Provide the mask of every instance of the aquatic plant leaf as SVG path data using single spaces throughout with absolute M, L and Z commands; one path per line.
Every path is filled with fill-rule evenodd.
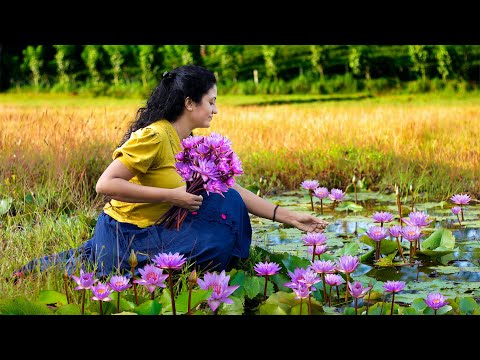
M 81 305 L 73 303 L 72 303 L 61 306 L 57 310 L 56 308 L 55 314 L 58 315 L 81 315 Z
M 246 276 L 244 271 L 242 270 L 233 269 L 229 272 L 230 278 L 229 285 L 232 286 L 236 285 L 240 285 L 235 291 L 232 295 L 235 294 L 235 296 L 240 298 L 244 297 L 245 293 L 245 290 L 243 284 L 244 281 Z
M 428 268 L 430 268 L 437 271 L 438 273 L 445 274 L 451 274 L 460 272 L 464 271 L 465 272 L 480 272 L 480 267 L 473 266 L 471 267 L 466 267 L 446 266 L 432 266 Z
M 283 291 L 287 292 L 292 290 L 291 289 L 282 285 L 292 280 L 287 275 L 280 273 L 273 276 L 269 277 L 269 280 L 273 282 L 277 286 L 279 291 Z
M 447 249 L 453 250 L 455 245 L 455 238 L 450 230 L 441 228 L 433 232 L 428 238 L 421 242 L 421 251 L 426 250 L 434 250 L 441 247 L 446 250 Z
M 213 290 L 209 289 L 210 290 L 205 290 L 198 288 L 193 288 L 191 295 L 191 312 L 202 302 L 207 300 L 212 294 Z M 188 311 L 188 302 L 189 292 L 187 288 L 186 290 L 181 292 L 175 299 L 175 306 L 177 314 L 186 314 Z
M 374 258 L 375 249 L 373 249 L 360 256 L 359 260 L 363 263 L 364 262 L 366 262 L 373 258 Z
M 479 306 L 476 302 L 472 297 L 460 297 L 455 299 L 457 303 L 459 308 L 460 314 L 467 315 L 473 315 L 476 309 L 478 311 Z
M 353 307 L 345 307 L 344 310 L 343 314 L 346 315 L 355 315 L 355 308 Z M 357 310 L 358 312 L 358 309 Z
M 351 243 L 347 243 L 344 247 L 337 250 L 334 255 L 338 257 L 341 256 L 346 255 L 350 255 L 355 256 L 359 251 L 359 246 L 358 244 L 354 242 L 349 242 Z
M 285 304 L 273 304 L 266 303 L 259 306 L 257 314 L 260 315 L 287 315 L 289 310 L 289 306 Z
M 336 238 L 329 238 L 326 242 L 326 244 L 328 247 L 330 249 L 334 247 L 343 247 L 344 244 L 343 241 L 340 240 Z
M 294 272 L 295 268 L 306 268 L 311 264 L 309 260 L 305 258 L 300 258 L 300 257 L 288 254 L 289 255 L 285 258 L 281 260 L 288 271 Z
M 161 313 L 162 309 L 162 304 L 160 303 L 156 300 L 151 300 L 151 299 L 142 303 L 133 309 L 133 313 L 134 312 L 139 315 L 158 315 Z
M 395 302 L 399 302 L 407 304 L 412 304 L 417 298 L 418 300 L 419 295 L 417 292 L 416 294 L 406 293 L 401 292 L 396 294 L 395 295 Z
M 401 315 L 420 315 L 421 313 L 414 308 L 405 306 L 402 306 L 398 308 L 398 314 Z
M 256 276 L 254 277 L 250 276 L 246 276 L 243 282 L 242 286 L 244 287 L 245 295 L 250 299 L 252 299 L 256 297 L 261 291 L 263 294 L 263 287 L 265 283 L 265 281 L 264 277 L 260 277 Z M 267 287 L 267 292 L 268 290 L 268 285 Z
M 65 294 L 52 290 L 41 290 L 38 297 L 38 302 L 44 304 L 53 304 L 57 307 L 68 304 L 67 299 Z
M 353 202 L 348 201 L 344 201 L 339 204 L 339 205 L 335 207 L 335 211 L 345 211 L 349 210 L 355 212 L 361 211 L 364 209 L 363 206 L 356 204 Z
M 381 254 L 383 254 L 387 255 L 392 253 L 398 250 L 397 244 L 396 241 L 384 239 L 383 241 L 382 239 L 380 246 L 380 250 Z M 368 236 L 366 235 L 362 235 L 359 240 L 360 242 L 370 246 L 374 248 L 374 250 L 376 246 L 376 242 Z
M 446 314 L 452 310 L 453 308 L 453 307 L 449 305 L 446 305 L 437 310 L 437 315 L 441 315 Z M 432 308 L 428 307 L 423 311 L 422 315 L 435 315 L 434 311 Z
M 385 257 L 381 258 L 376 262 L 375 263 L 376 266 L 383 267 L 387 267 L 394 266 L 393 261 L 394 258 L 396 254 L 396 252 L 390 254 Z
M 234 296 L 233 296 L 228 297 L 232 300 L 233 300 L 233 304 L 221 303 L 218 310 L 218 314 L 221 315 L 242 315 L 244 312 L 244 303 L 241 299 Z
M 14 297 L 16 298 L 0 301 L 0 314 L 9 315 L 50 315 L 55 313 L 50 309 L 44 304 L 37 302 L 32 302 L 23 297 Z
M 411 303 L 411 307 L 419 311 L 419 312 L 423 312 L 423 311 L 427 306 L 424 300 L 424 298 L 417 298 Z

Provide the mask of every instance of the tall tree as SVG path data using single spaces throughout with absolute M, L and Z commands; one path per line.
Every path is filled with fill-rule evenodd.
M 408 48 L 410 59 L 412 63 L 412 70 L 416 73 L 420 74 L 423 82 L 427 81 L 426 80 L 426 68 L 428 53 L 425 45 L 409 45 Z
M 39 88 L 40 76 L 40 70 L 43 65 L 43 61 L 42 57 L 43 51 L 43 46 L 39 45 L 35 47 L 29 45 L 23 51 L 24 61 L 24 65 L 26 65 L 32 74 L 32 81 L 35 89 L 37 92 Z
M 128 50 L 128 46 L 122 45 L 104 45 L 103 47 L 106 52 L 109 56 L 110 61 L 112 68 L 113 79 L 115 86 L 118 86 L 120 81 L 120 75 L 122 71 L 122 65 L 125 60 L 125 56 Z
M 97 68 L 97 63 L 100 58 L 100 45 L 86 45 L 82 51 L 81 56 L 87 68 L 90 75 L 91 80 L 95 85 L 101 82 L 101 78 L 100 73 Z
M 273 79 L 278 80 L 278 73 L 277 66 L 275 62 L 275 57 L 277 50 L 275 46 L 267 45 L 262 45 L 262 52 L 264 60 L 266 72 L 266 76 Z
M 58 82 L 62 87 L 64 89 L 66 89 L 70 86 L 71 80 L 69 73 L 70 65 L 69 55 L 70 56 L 73 54 L 75 46 L 73 45 L 52 45 L 56 49 L 55 58 L 55 62 L 57 66 Z
M 451 73 L 452 69 L 451 67 L 452 61 L 448 51 L 445 45 L 439 45 L 435 47 L 435 57 L 437 61 L 437 69 L 442 78 L 443 81 L 446 81 L 447 77 Z

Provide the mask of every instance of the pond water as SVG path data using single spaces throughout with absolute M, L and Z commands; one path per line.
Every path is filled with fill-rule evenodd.
M 455 205 L 450 202 L 419 202 L 414 204 L 415 211 L 424 211 L 433 221 L 423 232 L 421 242 L 438 229 L 449 229 L 455 239 L 455 246 L 449 253 L 438 256 L 417 254 L 414 264 L 403 264 L 399 253 L 395 256 L 393 265 L 387 266 L 373 265 L 373 259 L 362 261 L 351 277 L 361 279 L 363 275 L 383 282 L 389 280 L 399 280 L 407 282 L 411 293 L 436 290 L 450 295 L 480 292 L 480 207 L 474 203 L 465 206 L 464 219 L 461 227 L 450 209 Z M 327 236 L 328 254 L 340 256 L 347 246 L 356 250 L 347 252 L 359 257 L 371 251 L 372 247 L 362 242 L 361 238 L 366 236 L 365 231 L 371 226 L 380 224 L 373 222 L 372 214 L 377 211 L 390 211 L 395 217 L 394 221 L 383 225 L 387 227 L 398 224 L 398 209 L 394 194 L 357 193 L 357 205 L 363 206 L 355 211 L 347 210 L 348 204 L 354 204 L 353 194 L 347 194 L 342 208 L 342 204 L 332 211 L 332 203 L 328 200 L 323 200 L 323 216 L 321 213 L 319 200 L 314 197 L 314 211 L 311 210 L 310 198 L 305 191 L 292 191 L 266 199 L 295 211 L 308 212 L 326 220 L 330 223 L 324 231 Z M 301 257 L 312 259 L 301 238 L 306 233 L 294 228 L 288 227 L 283 224 L 252 216 L 253 244 L 271 252 L 287 253 Z M 411 200 L 407 198 L 402 201 L 402 216 L 407 219 L 411 209 Z M 403 240 L 402 247 L 405 256 L 408 260 L 409 241 Z M 408 302 L 408 293 L 403 298 Z

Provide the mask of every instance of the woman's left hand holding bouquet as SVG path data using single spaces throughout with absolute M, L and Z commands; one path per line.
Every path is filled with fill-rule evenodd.
M 199 195 L 192 194 L 186 191 L 186 185 L 180 187 L 172 189 L 170 202 L 175 206 L 179 207 L 184 208 L 190 211 L 195 211 L 199 209 L 203 201 L 203 196 Z

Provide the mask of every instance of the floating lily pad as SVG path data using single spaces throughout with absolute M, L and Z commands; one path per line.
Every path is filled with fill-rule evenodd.
M 436 230 L 425 240 L 420 245 L 421 249 L 416 252 L 422 254 L 433 257 L 437 257 L 445 255 L 451 252 L 457 251 L 454 249 L 455 243 L 455 238 L 450 230 L 441 228 Z

